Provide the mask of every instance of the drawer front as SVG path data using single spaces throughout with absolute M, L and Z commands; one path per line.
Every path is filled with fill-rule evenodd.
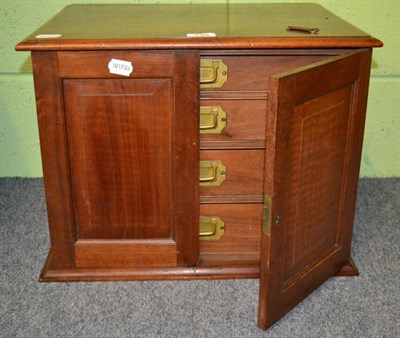
M 242 91 L 268 90 L 268 78 L 273 75 L 301 66 L 316 62 L 324 58 L 323 56 L 300 56 L 296 55 L 290 56 L 284 56 L 275 55 L 271 56 L 217 56 L 209 57 L 203 56 L 201 60 L 221 60 L 226 67 L 226 78 L 222 85 L 217 88 L 205 88 L 204 84 L 200 86 L 204 91 L 208 90 L 217 91 L 232 91 L 230 90 Z M 218 77 L 217 71 L 214 76 L 210 66 L 207 77 L 211 81 L 212 76 Z
M 267 100 L 205 100 L 200 102 L 202 108 L 201 113 L 200 139 L 202 148 L 225 147 L 233 146 L 236 147 L 247 147 L 252 148 L 265 147 L 266 114 L 267 108 Z
M 224 223 L 224 234 L 217 240 L 200 240 L 200 254 L 215 255 L 215 259 L 221 259 L 224 255 L 230 255 L 239 254 L 255 257 L 259 255 L 262 224 L 262 204 L 205 204 L 200 206 L 200 216 L 219 217 Z
M 230 202 L 237 202 L 244 201 L 249 202 L 262 200 L 263 188 L 264 156 L 264 150 L 204 150 L 200 152 L 200 160 L 212 164 L 218 161 L 223 165 L 222 170 L 223 180 L 218 177 L 220 184 L 216 185 L 204 185 L 204 177 L 201 185 L 200 183 L 200 201 L 204 203 L 207 202 L 216 202 L 221 203 L 221 201 Z M 203 168 L 204 175 L 210 176 L 213 169 L 207 170 Z

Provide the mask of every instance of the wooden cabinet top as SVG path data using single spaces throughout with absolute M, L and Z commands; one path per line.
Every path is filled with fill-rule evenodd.
M 198 4 L 187 4 L 183 5 L 70 5 L 16 46 L 16 50 L 97 50 L 120 49 L 216 49 L 233 48 L 237 49 L 248 48 L 347 48 L 380 47 L 382 42 L 374 38 L 316 4 L 217 4 L 210 5 Z M 316 28 L 320 31 L 316 34 L 287 30 L 288 26 Z M 207 32 L 215 33 L 216 37 L 187 37 L 187 33 L 205 33 Z M 54 38 L 54 34 L 61 35 Z

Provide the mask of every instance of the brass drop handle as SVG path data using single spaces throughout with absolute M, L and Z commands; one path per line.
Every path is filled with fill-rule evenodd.
M 222 130 L 226 127 L 227 123 L 227 113 L 222 110 L 221 106 L 204 106 L 200 108 L 200 134 L 221 134 Z
M 218 164 L 215 163 L 217 162 L 211 162 L 211 164 L 206 166 L 200 166 L 200 182 L 208 182 L 213 181 L 215 180 L 217 176 L 217 172 Z
M 225 182 L 226 176 L 226 166 L 222 162 L 218 160 L 210 161 L 205 161 L 201 160 L 200 163 L 200 175 L 199 179 L 200 183 L 200 186 L 217 186 L 221 185 L 224 180 Z
M 218 78 L 218 74 L 219 62 L 217 61 L 211 61 L 211 66 L 210 65 L 204 66 L 201 67 L 201 73 L 200 82 L 201 84 L 205 84 L 214 83 Z M 210 68 L 211 69 L 211 73 L 210 70 Z M 211 74 L 211 76 L 208 75 Z
M 203 240 L 217 240 L 221 238 L 221 237 L 224 233 L 225 227 L 225 223 L 220 217 L 214 216 L 200 216 L 200 239 Z
M 216 218 L 212 217 L 210 218 L 206 218 L 206 220 L 205 221 L 205 217 L 201 217 L 200 224 L 200 236 L 211 236 L 215 234 L 216 232 L 217 222 Z
M 227 81 L 227 77 L 228 69 L 227 67 L 221 59 L 200 59 L 200 88 L 221 88 L 223 84 Z
M 200 130 L 202 131 L 211 129 L 215 129 L 217 125 L 218 120 L 217 119 L 217 114 L 213 113 L 214 112 L 208 113 L 204 113 L 200 112 Z

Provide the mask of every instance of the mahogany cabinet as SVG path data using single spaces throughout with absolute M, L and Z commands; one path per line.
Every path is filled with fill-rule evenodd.
M 260 278 L 259 327 L 266 329 L 333 275 L 357 275 L 350 253 L 367 97 L 372 48 L 383 44 L 319 6 L 310 4 L 263 5 L 70 5 L 15 48 L 32 51 L 32 57 L 51 247 L 39 281 L 73 281 L 222 278 Z M 305 27 L 307 30 L 288 29 L 288 26 Z

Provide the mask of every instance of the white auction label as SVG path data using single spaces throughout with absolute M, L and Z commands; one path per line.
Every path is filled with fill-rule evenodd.
M 34 36 L 38 39 L 47 39 L 58 38 L 62 36 L 61 34 L 41 34 Z
M 126 61 L 117 59 L 111 59 L 111 60 L 108 64 L 108 68 L 110 73 L 115 74 L 126 76 L 128 76 L 132 73 L 133 69 L 132 63 L 130 61 Z
M 216 37 L 216 33 L 211 32 L 208 32 L 204 33 L 187 33 L 187 37 L 191 38 L 202 37 Z

